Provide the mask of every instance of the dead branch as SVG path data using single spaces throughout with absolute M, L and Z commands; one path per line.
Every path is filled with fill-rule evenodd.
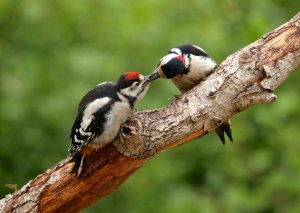
M 158 110 L 142 111 L 134 114 L 126 123 L 121 130 L 126 142 L 122 144 L 116 139 L 113 143 L 98 151 L 94 150 L 86 160 L 81 178 L 75 178 L 70 172 L 73 165 L 67 158 L 30 181 L 17 192 L 8 195 L 0 201 L 0 212 L 76 212 L 90 205 L 101 198 L 111 193 L 131 175 L 156 154 L 175 146 L 186 143 L 213 130 L 224 121 L 228 119 L 236 113 L 240 112 L 255 104 L 264 104 L 271 103 L 276 100 L 275 89 L 300 65 L 300 12 L 288 22 L 271 32 L 265 35 L 260 39 L 231 55 L 221 63 L 215 72 L 193 89 L 173 100 L 169 106 Z

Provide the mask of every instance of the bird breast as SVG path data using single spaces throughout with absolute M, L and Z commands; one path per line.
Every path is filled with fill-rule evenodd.
M 130 107 L 129 103 L 125 102 L 117 101 L 113 106 L 110 112 L 111 113 L 106 114 L 105 116 L 107 120 L 106 124 L 105 124 L 103 133 L 98 137 L 96 139 L 94 142 L 99 144 L 102 148 L 103 147 L 112 141 L 117 135 L 121 126 L 128 118 L 133 113 L 133 109 Z
M 213 69 L 216 65 L 215 61 L 210 58 L 205 57 L 201 56 L 197 56 L 191 55 L 189 70 L 187 74 L 182 74 L 178 75 L 172 79 L 172 80 L 175 85 L 181 92 L 185 92 L 191 89 L 206 77 L 211 74 Z

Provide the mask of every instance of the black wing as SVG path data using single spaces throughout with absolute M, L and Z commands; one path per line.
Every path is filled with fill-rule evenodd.
M 110 110 L 112 100 L 115 101 L 119 98 L 115 92 L 114 85 L 112 82 L 107 82 L 99 85 L 95 88 L 88 92 L 82 99 L 79 105 L 78 110 L 78 114 L 74 122 L 72 127 L 70 136 L 71 140 L 71 144 L 69 150 L 69 155 L 73 156 L 75 154 L 80 152 L 81 148 L 98 136 L 102 134 L 104 124 L 106 120 L 105 113 Z M 105 98 L 106 97 L 110 97 L 111 100 L 109 102 L 99 109 L 93 114 L 93 118 L 85 130 L 81 129 L 81 125 L 83 121 L 84 111 L 88 105 L 97 99 Z
M 183 54 L 192 54 L 196 56 L 201 56 L 208 57 L 209 55 L 198 47 L 194 45 L 190 44 L 185 44 L 177 47 L 174 47 L 180 49 Z M 170 51 L 169 52 L 170 54 Z

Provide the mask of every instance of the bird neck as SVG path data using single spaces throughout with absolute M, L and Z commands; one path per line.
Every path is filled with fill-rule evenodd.
M 130 96 L 121 92 L 122 91 L 118 91 L 117 93 L 118 97 L 121 101 L 126 102 L 129 104 L 132 109 L 133 109 L 135 104 L 136 98 L 137 97 Z

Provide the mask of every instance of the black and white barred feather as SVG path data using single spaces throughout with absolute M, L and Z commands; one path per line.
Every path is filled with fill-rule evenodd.
M 136 72 L 129 72 L 122 75 L 116 83 L 112 82 L 105 82 L 100 84 L 95 88 L 88 92 L 82 99 L 78 107 L 78 113 L 72 127 L 70 136 L 71 140 L 71 144 L 69 150 L 69 156 L 71 157 L 71 161 L 75 162 L 72 172 L 79 176 L 81 172 L 87 146 L 91 143 L 97 145 L 98 148 L 102 148 L 111 142 L 117 135 L 121 126 L 133 112 L 135 103 L 145 95 L 151 81 L 157 78 L 159 76 L 153 74 L 145 77 Z

